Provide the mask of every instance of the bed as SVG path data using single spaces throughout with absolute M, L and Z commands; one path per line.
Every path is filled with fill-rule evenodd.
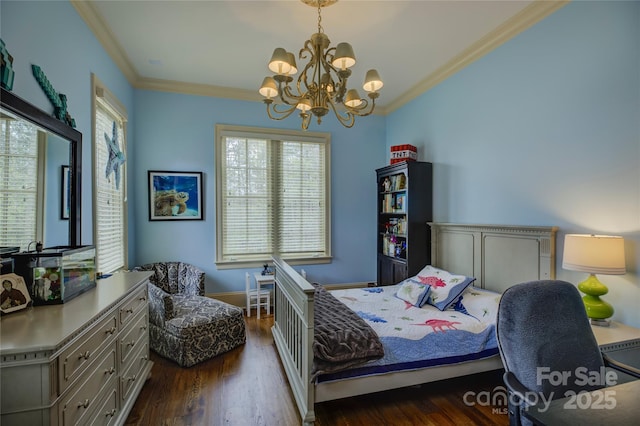
M 411 369 L 382 371 L 374 365 L 383 361 L 377 360 L 353 367 L 366 375 L 352 375 L 349 371 L 319 375 L 314 367 L 314 314 L 319 316 L 323 312 L 316 312 L 316 288 L 279 257 L 274 257 L 275 275 L 275 300 L 273 338 L 299 410 L 303 424 L 314 424 L 314 403 L 414 385 L 502 368 L 502 363 L 496 351 L 481 354 L 472 359 L 462 356 L 444 365 L 415 366 Z M 556 227 L 495 225 L 478 225 L 429 222 L 431 237 L 431 264 L 436 267 L 476 279 L 467 291 L 490 296 L 485 290 L 500 294 L 511 285 L 526 281 L 555 278 L 555 241 Z M 353 293 L 367 289 L 330 291 L 338 299 L 357 303 L 359 296 Z M 372 295 L 388 289 L 384 287 L 373 287 Z M 475 317 L 478 313 L 472 309 L 469 313 Z

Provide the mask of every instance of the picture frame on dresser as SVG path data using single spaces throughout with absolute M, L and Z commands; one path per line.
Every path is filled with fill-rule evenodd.
M 0 283 L 2 283 L 2 290 L 0 294 L 0 311 L 3 315 L 24 309 L 30 306 L 32 301 L 23 278 L 15 273 L 0 275 Z

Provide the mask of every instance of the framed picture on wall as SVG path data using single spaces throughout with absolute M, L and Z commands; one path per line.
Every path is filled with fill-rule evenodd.
M 203 212 L 202 172 L 153 171 L 149 170 L 148 174 L 149 192 L 149 221 L 173 220 L 203 220 Z
M 64 220 L 68 220 L 70 212 L 70 170 L 69 166 L 63 165 L 61 168 L 61 201 L 60 208 L 61 213 L 60 218 Z

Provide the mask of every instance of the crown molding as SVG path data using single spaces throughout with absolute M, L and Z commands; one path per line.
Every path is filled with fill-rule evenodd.
M 530 5 L 479 40 L 406 92 L 390 103 L 386 109 L 386 113 L 392 112 L 442 82 L 446 79 L 485 55 L 522 32 L 558 10 L 570 2 L 571 0 L 535 0 Z
M 377 105 L 374 115 L 387 115 L 435 86 L 454 74 L 569 3 L 572 0 L 534 0 L 530 5 L 469 47 L 412 88 L 384 107 Z M 70 0 L 70 2 L 132 86 L 141 89 L 251 101 L 262 101 L 262 97 L 256 91 L 218 86 L 148 78 L 142 77 L 138 74 L 112 32 L 97 12 L 91 0 Z
M 136 88 L 150 90 L 195 95 L 216 97 L 239 100 L 252 101 L 262 101 L 262 97 L 257 91 L 204 84 L 183 82 L 170 80 L 147 78 L 139 78 L 135 85 Z
M 70 0 L 70 2 L 80 16 L 85 22 L 109 55 L 128 80 L 130 84 L 135 85 L 139 77 L 135 69 L 129 60 L 124 50 L 117 41 L 113 33 L 96 10 L 92 1 L 82 0 Z

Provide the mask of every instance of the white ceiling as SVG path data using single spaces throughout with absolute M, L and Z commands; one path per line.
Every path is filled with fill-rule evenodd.
M 275 47 L 282 47 L 296 54 L 311 34 L 317 32 L 317 10 L 297 0 L 211 1 L 165 0 L 103 1 L 73 1 L 74 5 L 134 86 L 174 91 L 194 92 L 246 99 L 260 99 L 257 90 L 264 76 L 269 75 L 267 63 Z M 524 0 L 487 1 L 483 0 L 458 1 L 400 0 L 373 1 L 367 0 L 341 0 L 336 4 L 322 9 L 322 27 L 334 46 L 343 40 L 352 44 L 357 60 L 349 85 L 364 94 L 361 88 L 366 70 L 376 67 L 385 83 L 378 102 L 382 110 L 392 110 L 553 11 L 549 4 L 558 3 Z M 299 60 L 298 67 L 305 62 Z

